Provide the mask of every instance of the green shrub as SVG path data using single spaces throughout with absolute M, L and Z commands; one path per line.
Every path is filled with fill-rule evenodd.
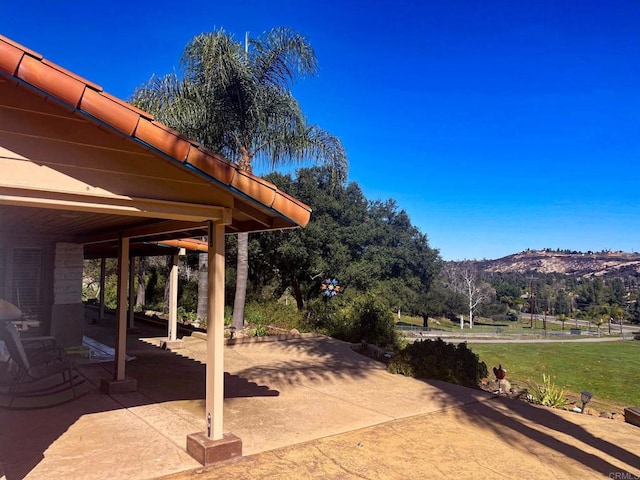
M 445 342 L 441 339 L 429 340 L 418 341 L 408 345 L 398 354 L 393 357 L 389 363 L 388 370 L 393 373 L 399 373 L 425 379 L 436 379 L 471 387 L 477 387 L 481 379 L 488 376 L 488 371 L 485 363 L 480 361 L 478 356 L 467 347 L 466 342 L 456 345 Z
M 294 304 L 288 304 L 271 300 L 272 301 L 250 302 L 245 308 L 245 323 L 253 325 L 258 325 L 271 326 L 287 330 L 301 327 L 302 319 L 302 314 L 299 312 Z M 231 316 L 231 310 L 228 315 Z
M 299 328 L 302 320 L 302 313 L 298 311 L 295 303 L 287 303 L 273 300 L 265 301 L 255 304 L 259 308 L 266 323 L 271 326 L 288 330 L 295 328 Z
M 393 356 L 388 365 L 387 370 L 391 373 L 414 377 L 416 376 L 413 368 L 411 355 L 405 349 L 398 354 Z
M 186 310 L 183 306 L 178 306 L 177 311 L 177 316 L 178 320 L 184 323 L 192 323 L 196 321 L 197 320 L 197 316 L 195 312 Z
M 349 342 L 360 343 L 364 338 L 368 343 L 386 347 L 397 345 L 399 337 L 396 332 L 393 314 L 385 301 L 376 295 L 369 293 L 351 299 L 342 297 L 327 299 L 321 298 L 308 302 L 306 314 L 303 325 L 307 329 Z
M 396 338 L 396 332 L 394 318 L 389 305 L 378 297 L 371 294 L 366 294 L 355 299 L 351 308 L 353 315 L 353 324 L 352 341 L 360 341 L 364 338 L 369 343 L 381 346 L 394 345 Z
M 178 305 L 183 307 L 187 311 L 197 312 L 198 294 L 198 283 L 194 280 L 192 281 L 187 281 L 179 282 L 180 286 L 180 296 L 178 301 Z
M 528 392 L 532 397 L 534 402 L 545 406 L 557 408 L 562 407 L 566 404 L 566 391 L 560 387 L 551 382 L 551 376 L 549 375 L 543 374 L 543 383 L 539 384 L 532 382 L 526 382 Z
M 328 299 L 318 298 L 307 303 L 307 309 L 301 326 L 304 330 L 308 330 L 320 333 L 336 338 L 347 341 L 352 341 L 352 324 L 347 315 L 339 299 Z
M 232 308 L 229 306 L 225 305 L 224 310 L 224 322 L 225 326 L 230 326 L 232 323 Z
M 251 332 L 252 336 L 259 337 L 269 336 L 269 331 L 267 326 L 265 325 L 256 325 L 256 327 L 251 330 Z
M 245 307 L 244 315 L 245 323 L 256 325 L 261 325 L 266 324 L 266 320 L 258 304 L 252 303 Z

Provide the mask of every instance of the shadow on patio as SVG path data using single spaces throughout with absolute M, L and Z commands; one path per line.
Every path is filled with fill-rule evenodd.
M 97 363 L 79 363 L 78 369 L 95 388 L 90 393 L 69 403 L 48 408 L 27 410 L 12 410 L 0 409 L 0 479 L 3 473 L 8 480 L 25 478 L 32 473 L 35 478 L 65 478 L 66 465 L 57 474 L 50 464 L 43 468 L 36 468 L 46 458 L 57 465 L 52 453 L 58 452 L 72 461 L 75 456 L 78 461 L 90 451 L 114 463 L 123 452 L 122 462 L 127 462 L 132 450 L 147 442 L 157 445 L 159 454 L 169 451 L 174 458 L 176 448 L 184 449 L 187 434 L 204 430 L 205 365 L 198 361 L 151 345 L 143 340 L 141 336 L 162 336 L 164 330 L 142 324 L 139 329 L 142 335 L 127 335 L 127 354 L 136 358 L 127 363 L 127 375 L 138 380 L 138 392 L 108 396 L 101 392 L 98 387 L 102 378 L 112 378 L 113 362 Z M 249 397 L 277 397 L 280 392 L 225 371 L 225 399 Z M 107 345 L 112 346 L 114 327 L 109 320 L 98 326 L 93 319 L 87 323 L 86 335 L 98 338 Z M 196 463 L 183 451 L 178 459 L 159 468 L 157 474 L 180 470 Z M 163 438 L 157 439 L 148 427 L 154 428 Z M 110 472 L 108 467 L 97 479 Z M 127 438 L 132 442 L 126 446 Z
M 464 478 L 475 479 L 516 478 L 640 478 L 637 428 L 625 423 L 530 405 L 518 400 L 494 397 L 459 405 L 468 398 L 468 390 L 442 382 L 423 382 L 433 393 L 422 401 L 434 409 L 429 413 L 402 418 L 261 453 L 235 461 L 167 476 L 163 480 L 187 480 L 225 478 L 341 478 L 345 479 L 380 478 L 390 479 L 421 478 Z M 388 392 L 375 392 L 382 396 Z
M 530 406 L 522 402 L 495 398 L 486 392 L 435 381 L 424 381 L 388 374 L 382 364 L 353 352 L 348 344 L 325 337 L 304 336 L 283 341 L 239 343 L 225 347 L 225 430 L 242 438 L 244 459 L 203 469 L 185 451 L 186 434 L 204 430 L 204 357 L 206 341 L 190 337 L 178 354 L 159 349 L 138 338 L 164 336 L 164 330 L 140 325 L 140 335 L 129 337 L 128 353 L 137 359 L 127 363 L 127 375 L 139 380 L 137 393 L 108 396 L 96 391 L 72 403 L 54 408 L 30 411 L 0 411 L 0 460 L 8 480 L 23 478 L 121 478 L 142 479 L 182 472 L 173 478 L 206 478 L 207 471 L 217 478 L 302 477 L 315 468 L 316 477 L 365 478 L 374 470 L 378 478 L 494 478 L 501 475 L 508 478 L 584 478 L 615 473 L 638 475 L 637 428 L 608 420 Z M 94 383 L 111 376 L 104 364 L 82 367 Z M 94 325 L 90 321 L 87 329 L 105 344 L 112 329 L 109 323 Z
M 565 457 L 591 471 L 607 476 L 615 473 L 626 474 L 622 478 L 638 478 L 640 463 L 638 436 L 640 432 L 633 426 L 611 420 L 585 416 L 571 412 L 543 407 L 535 407 L 521 401 L 500 398 L 490 402 L 477 403 L 459 411 L 471 421 L 476 422 L 483 428 L 492 431 L 501 436 L 515 448 L 525 453 L 533 453 L 537 450 L 551 452 L 550 459 L 556 457 Z M 530 449 L 532 444 L 536 446 L 535 450 Z M 522 441 L 523 437 L 527 439 L 526 443 Z

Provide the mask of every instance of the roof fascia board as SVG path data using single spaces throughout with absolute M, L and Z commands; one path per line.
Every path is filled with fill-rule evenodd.
M 267 227 L 271 225 L 271 222 L 265 220 L 269 216 L 265 213 L 259 213 L 261 209 L 264 209 L 285 221 L 285 222 L 290 223 L 294 226 L 298 226 L 295 221 L 285 216 L 270 206 L 269 207 L 257 201 L 248 195 L 232 185 L 225 184 L 207 173 L 188 163 L 184 163 L 185 167 L 195 172 L 202 177 L 223 187 L 246 202 L 246 206 L 240 207 L 236 203 L 235 208 L 246 213 L 254 218 L 260 223 Z

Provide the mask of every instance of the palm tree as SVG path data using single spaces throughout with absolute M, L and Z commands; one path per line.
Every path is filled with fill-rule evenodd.
M 626 311 L 621 306 L 617 305 L 618 306 L 614 306 L 612 313 L 612 319 L 618 321 L 620 328 L 620 334 L 623 334 L 622 323 L 626 315 Z
M 621 325 L 625 313 L 623 308 L 616 304 L 610 304 L 606 303 L 603 307 L 605 313 L 603 317 L 608 323 L 608 333 L 611 334 L 611 321 L 614 320 L 618 321 Z
M 312 161 L 330 166 L 338 183 L 346 179 L 347 163 L 346 154 L 340 140 L 317 126 L 309 124 L 300 107 L 291 92 L 291 87 L 298 77 L 312 76 L 318 71 L 315 52 L 305 37 L 288 28 L 275 28 L 254 39 L 246 38 L 244 45 L 223 30 L 197 35 L 185 47 L 181 60 L 181 76 L 175 73 L 153 78 L 134 93 L 133 104 L 155 115 L 157 119 L 208 148 L 236 162 L 242 170 L 251 172 L 255 162 L 263 162 L 274 169 L 286 163 Z M 248 234 L 241 232 L 238 236 L 238 254 L 236 288 L 233 315 L 233 325 L 239 328 L 243 326 L 248 270 Z
M 582 317 L 587 323 L 588 332 L 590 333 L 591 323 L 597 324 L 599 321 L 601 324 L 601 317 L 599 312 L 597 308 L 591 307 L 586 310 L 582 312 Z
M 558 320 L 561 321 L 562 327 L 562 331 L 566 330 L 565 329 L 565 323 L 568 319 L 567 315 L 563 314 L 556 316 L 557 321 Z
M 600 336 L 602 324 L 608 321 L 608 315 L 604 314 L 606 315 L 596 316 L 592 319 L 592 323 L 596 324 L 597 329 L 597 333 L 599 337 Z

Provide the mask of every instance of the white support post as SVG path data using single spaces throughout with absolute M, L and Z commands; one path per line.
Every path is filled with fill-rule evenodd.
M 129 238 L 120 237 L 118 244 L 118 268 L 117 291 L 117 306 L 116 317 L 117 323 L 115 353 L 115 360 L 114 379 L 118 381 L 125 379 L 126 346 L 127 334 L 127 294 L 129 267 Z
M 99 313 L 98 320 L 100 321 L 104 320 L 105 298 L 106 271 L 106 258 L 103 257 L 101 260 L 100 275 L 100 287 L 99 298 Z
M 129 284 L 128 307 L 128 327 L 132 329 L 135 328 L 134 312 L 135 300 L 135 279 L 136 261 L 135 257 L 130 257 L 129 270 Z
M 207 437 L 211 440 L 221 440 L 223 436 L 224 367 L 223 363 L 224 333 L 224 306 L 225 242 L 225 226 L 221 224 L 214 224 L 210 221 L 208 236 L 209 243 L 208 252 L 208 297 L 207 320 L 207 348 L 206 371 L 206 400 L 205 405 L 207 426 Z
M 177 314 L 178 292 L 178 268 L 179 258 L 177 254 L 172 256 L 172 263 L 169 281 L 169 311 L 168 334 L 168 341 L 174 341 L 177 339 Z

